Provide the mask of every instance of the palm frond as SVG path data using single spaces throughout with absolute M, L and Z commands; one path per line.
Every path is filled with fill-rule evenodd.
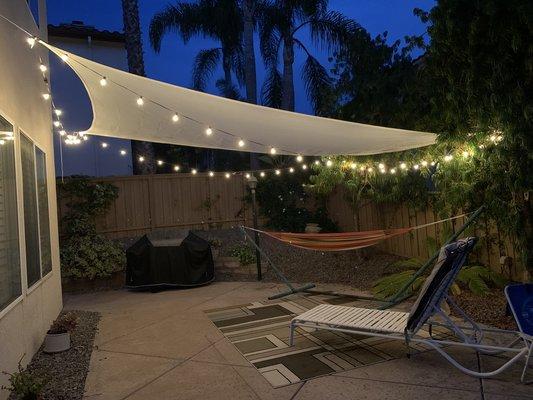
M 211 77 L 215 69 L 219 63 L 221 58 L 221 48 L 211 48 L 213 49 L 200 50 L 196 56 L 194 62 L 192 73 L 193 79 L 193 87 L 197 90 L 203 91 L 205 88 L 207 80 Z
M 302 76 L 306 92 L 309 99 L 315 112 L 315 114 L 320 115 L 330 100 L 333 89 L 333 82 L 328 73 L 325 67 L 320 64 L 317 59 L 316 59 L 308 53 L 308 56 L 302 68 Z
M 179 32 L 181 17 L 181 13 L 177 6 L 167 5 L 162 11 L 154 15 L 154 16 L 151 20 L 149 28 L 149 37 L 151 45 L 155 52 L 160 52 L 161 44 L 164 34 L 171 32 Z
M 309 23 L 311 38 L 314 44 L 329 52 L 338 50 L 348 43 L 354 33 L 361 28 L 356 22 L 348 18 L 341 13 L 334 11 L 330 11 L 326 13 L 310 19 Z
M 246 64 L 242 47 L 237 48 L 232 54 L 232 68 L 239 84 L 242 88 L 245 84 L 245 64 Z
M 271 66 L 267 71 L 267 75 L 261 89 L 261 95 L 262 103 L 267 106 L 274 108 L 281 108 L 281 102 L 283 89 L 282 88 L 282 78 L 281 74 L 275 66 Z
M 216 86 L 221 93 L 224 97 L 236 100 L 242 100 L 240 93 L 238 89 L 235 85 L 229 84 L 224 79 L 220 79 L 216 81 Z
M 281 12 L 280 9 L 272 5 L 264 4 L 261 8 L 261 13 L 259 27 L 260 50 L 265 66 L 277 65 L 278 61 L 279 51 L 282 39 L 281 34 L 284 28 L 284 17 Z

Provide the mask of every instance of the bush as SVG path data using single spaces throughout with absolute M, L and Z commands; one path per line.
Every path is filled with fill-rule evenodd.
M 69 312 L 61 315 L 55 320 L 48 331 L 49 334 L 59 334 L 68 332 L 72 332 L 77 326 L 78 320 L 77 316 L 73 313 Z
M 248 265 L 256 262 L 255 252 L 252 248 L 245 243 L 236 246 L 230 252 L 231 256 L 238 258 L 241 265 Z
M 13 373 L 3 373 L 9 376 L 9 386 L 2 386 L 1 388 L 9 391 L 18 400 L 40 400 L 42 392 L 46 383 L 45 379 L 38 377 L 23 369 L 19 360 L 18 371 Z
M 100 215 L 104 214 L 118 195 L 118 188 L 111 184 L 94 182 L 86 178 L 69 179 L 63 183 L 59 184 L 59 193 L 62 199 L 66 201 L 68 211 L 62 219 L 62 230 L 65 235 L 60 242 L 60 249 L 62 276 L 71 278 L 86 279 L 104 278 L 110 276 L 115 272 L 123 270 L 126 263 L 125 251 L 121 245 L 106 238 L 102 235 L 96 233 L 96 218 Z

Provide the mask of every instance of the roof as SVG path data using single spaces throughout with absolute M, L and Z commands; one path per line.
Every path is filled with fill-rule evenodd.
M 100 30 L 92 26 L 83 24 L 83 21 L 73 21 L 70 23 L 63 23 L 56 25 L 48 24 L 48 35 L 52 37 L 58 37 L 77 38 L 84 39 L 90 36 L 92 40 L 124 43 L 124 33 L 116 31 Z

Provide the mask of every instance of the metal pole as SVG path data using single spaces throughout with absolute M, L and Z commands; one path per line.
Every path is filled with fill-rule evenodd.
M 256 254 L 257 276 L 257 280 L 260 281 L 262 280 L 261 261 L 261 255 L 259 251 L 259 239 L 258 226 L 257 215 L 256 196 L 256 192 L 255 188 L 251 188 L 252 200 L 253 225 L 254 229 L 254 239 L 256 250 Z

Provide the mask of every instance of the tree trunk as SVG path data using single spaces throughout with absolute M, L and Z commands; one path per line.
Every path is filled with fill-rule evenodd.
M 294 52 L 292 36 L 288 35 L 284 38 L 283 55 L 283 72 L 282 83 L 283 87 L 282 100 L 282 109 L 290 111 L 294 111 L 295 94 L 294 93 L 294 75 L 293 71 L 294 57 Z
M 247 102 L 254 104 L 257 104 L 257 87 L 256 66 L 254 40 L 254 22 L 255 0 L 243 0 L 243 12 L 244 28 L 243 34 L 245 63 L 245 75 L 246 97 Z M 250 153 L 250 169 L 259 169 L 259 161 L 256 153 Z
M 141 34 L 137 0 L 122 0 L 123 17 L 125 40 L 129 72 L 139 75 L 145 76 Z M 132 152 L 133 174 L 152 174 L 156 172 L 154 147 L 152 143 L 140 141 L 132 141 Z M 144 162 L 139 161 L 140 156 L 144 157 Z

